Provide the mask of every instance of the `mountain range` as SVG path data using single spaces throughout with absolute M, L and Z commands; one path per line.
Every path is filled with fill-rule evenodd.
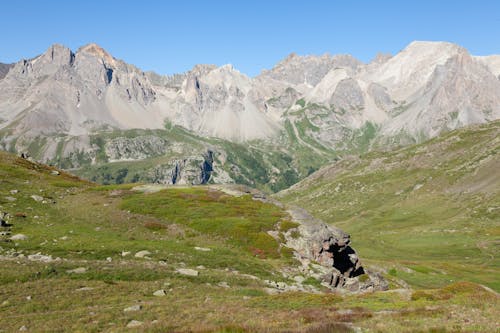
M 53 45 L 42 55 L 13 64 L 0 66 L 0 148 L 14 152 L 27 152 L 36 159 L 80 172 L 95 180 L 116 182 L 119 170 L 103 171 L 102 166 L 111 162 L 125 162 L 126 180 L 144 180 L 168 183 L 202 183 L 210 180 L 220 182 L 241 182 L 252 185 L 276 184 L 271 190 L 278 190 L 290 185 L 343 154 L 417 143 L 447 131 L 472 124 L 483 123 L 500 118 L 500 56 L 471 56 L 466 49 L 452 43 L 416 41 L 395 55 L 379 55 L 367 65 L 349 55 L 302 56 L 291 54 L 272 68 L 253 78 L 246 76 L 231 66 L 197 65 L 187 73 L 165 76 L 143 71 L 114 57 L 96 44 L 85 45 L 75 52 L 61 45 Z M 261 179 L 250 174 L 259 167 L 262 171 Z M 161 157 L 162 167 L 158 168 L 158 163 L 146 162 Z

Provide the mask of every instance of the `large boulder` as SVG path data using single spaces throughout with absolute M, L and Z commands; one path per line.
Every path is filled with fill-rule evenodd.
M 333 289 L 339 289 L 348 290 L 354 292 L 368 290 L 388 290 L 388 285 L 384 278 L 378 273 L 369 271 L 364 268 L 356 252 L 350 245 L 351 241 L 349 235 L 340 229 L 327 225 L 322 221 L 313 217 L 303 209 L 297 208 L 287 210 L 293 221 L 299 224 L 298 227 L 290 229 L 285 233 L 286 245 L 294 250 L 297 259 L 306 267 L 315 263 L 319 264 L 322 272 L 321 279 L 323 283 Z

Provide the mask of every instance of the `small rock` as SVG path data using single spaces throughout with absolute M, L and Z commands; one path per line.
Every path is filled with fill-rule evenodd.
M 19 330 L 20 331 L 26 331 L 29 329 L 24 325 L 20 327 Z
M 60 237 L 60 240 L 67 240 L 68 238 L 68 236 L 64 236 Z
M 212 250 L 210 248 L 198 247 L 194 247 L 194 249 L 200 251 L 204 252 L 208 252 Z
M 123 257 L 130 255 L 132 253 L 129 251 L 122 251 L 121 254 L 122 258 Z
M 223 281 L 217 284 L 219 285 L 217 286 L 225 288 L 230 288 L 229 284 L 227 282 Z
M 133 320 L 129 322 L 126 327 L 129 328 L 135 328 L 139 327 L 143 325 L 143 322 L 135 320 Z
M 196 267 L 197 269 L 202 270 L 206 269 L 206 267 L 202 265 L 200 265 Z
M 26 240 L 29 238 L 26 235 L 22 234 L 17 234 L 13 236 L 10 239 L 14 241 Z
M 16 198 L 10 196 L 6 196 L 5 199 L 6 200 L 10 202 L 13 202 L 17 200 Z
M 32 300 L 32 296 L 31 295 L 27 295 L 29 296 L 26 296 L 26 300 Z
M 44 200 L 42 196 L 36 195 L 32 195 L 31 198 L 37 202 L 42 202 Z
M 146 250 L 143 250 L 138 252 L 135 255 L 136 258 L 144 258 L 150 255 L 152 253 Z
M 28 260 L 33 261 L 50 262 L 54 261 L 53 260 L 53 258 L 49 255 L 44 255 L 40 253 L 36 253 L 38 254 L 32 254 L 27 256 Z
M 152 294 L 155 296 L 161 297 L 166 295 L 166 291 L 162 289 L 156 291 Z
M 82 287 L 75 290 L 78 291 L 90 291 L 94 289 L 95 288 L 89 287 Z
M 139 311 L 143 308 L 142 307 L 141 305 L 134 305 L 129 307 L 128 307 L 123 310 L 125 312 L 134 312 Z
M 106 260 L 108 262 L 112 262 L 112 257 L 107 257 Z
M 16 189 L 12 190 L 10 190 L 10 193 L 13 194 L 13 195 L 18 193 L 19 191 Z
M 198 276 L 199 274 L 199 272 L 195 270 L 192 269 L 180 268 L 176 270 L 179 273 L 183 275 L 192 276 Z
M 4 300 L 6 301 L 3 301 L 1 305 L 4 306 L 5 306 L 9 305 L 9 301 L 8 300 Z
M 86 272 L 88 270 L 84 267 L 79 267 L 71 270 L 67 270 L 66 272 L 72 274 L 70 273 L 78 274 L 82 274 Z
M 56 170 L 52 170 L 51 173 L 53 175 L 60 175 L 60 172 Z

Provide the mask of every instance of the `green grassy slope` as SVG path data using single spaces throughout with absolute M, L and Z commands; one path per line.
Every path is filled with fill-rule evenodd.
M 474 284 L 454 284 L 443 289 L 377 293 L 361 295 L 314 294 L 296 292 L 268 295 L 265 279 L 291 283 L 292 277 L 283 277 L 281 271 L 293 262 L 288 251 L 265 232 L 276 227 L 287 215 L 275 206 L 253 200 L 248 196 L 234 197 L 209 187 L 174 188 L 154 193 L 142 193 L 131 189 L 133 185 L 101 186 L 82 181 L 68 174 L 55 175 L 52 169 L 0 151 L 0 210 L 11 213 L 9 221 L 11 235 L 0 235 L 0 331 L 17 331 L 24 326 L 31 332 L 113 332 L 132 331 L 126 327 L 133 319 L 142 322 L 139 332 L 350 332 L 353 326 L 376 331 L 454 330 L 491 331 L 496 328 L 495 315 L 499 305 L 497 296 Z M 176 273 L 181 267 L 198 270 L 199 276 L 187 276 Z M 10 236 L 23 233 L 28 239 L 10 241 Z M 145 250 L 150 252 L 145 258 L 134 257 L 136 253 Z M 166 296 L 153 296 L 156 290 L 165 290 Z M 131 306 L 140 306 L 134 311 L 124 311 Z M 32 199 L 33 194 L 42 197 L 43 201 Z
M 381 153 L 375 152 L 360 156 L 352 156 L 322 169 L 288 190 L 282 192 L 277 196 L 287 202 L 305 207 L 315 215 L 349 232 L 356 243 L 360 256 L 385 268 L 390 275 L 403 280 L 415 287 L 439 287 L 454 281 L 465 280 L 484 284 L 500 291 L 500 261 L 499 256 L 500 250 L 500 121 L 485 125 L 457 130 L 424 143 L 391 152 Z

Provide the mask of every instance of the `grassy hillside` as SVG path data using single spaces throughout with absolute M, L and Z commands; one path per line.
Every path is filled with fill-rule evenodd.
M 287 214 L 277 207 L 253 199 L 248 195 L 234 196 L 213 187 L 172 188 L 158 192 L 133 190 L 133 185 L 100 186 L 80 180 L 66 173 L 57 174 L 54 169 L 0 152 L 0 210 L 10 212 L 9 227 L 2 227 L 0 241 L 0 332 L 25 330 L 36 332 L 119 332 L 123 331 L 180 332 L 348 332 L 356 328 L 378 331 L 452 330 L 492 331 L 497 327 L 496 318 L 499 297 L 475 284 L 458 282 L 436 290 L 403 290 L 357 295 L 296 292 L 276 293 L 265 280 L 294 284 L 295 276 L 283 275 L 294 262 L 289 251 L 265 232 L 272 229 L 282 230 Z M 180 269 L 197 270 L 198 276 L 182 275 Z M 304 281 L 313 285 L 318 288 L 316 281 Z M 141 325 L 135 329 L 126 327 L 134 324 Z
M 441 287 L 452 282 L 465 280 L 483 284 L 500 291 L 500 285 L 500 206 L 500 121 L 485 125 L 457 130 L 424 143 L 390 152 L 375 152 L 360 156 L 351 156 L 322 169 L 291 188 L 280 193 L 278 197 L 286 202 L 305 207 L 316 216 L 349 232 L 356 242 L 361 257 L 380 266 L 404 286 L 405 282 L 414 287 L 430 288 Z

